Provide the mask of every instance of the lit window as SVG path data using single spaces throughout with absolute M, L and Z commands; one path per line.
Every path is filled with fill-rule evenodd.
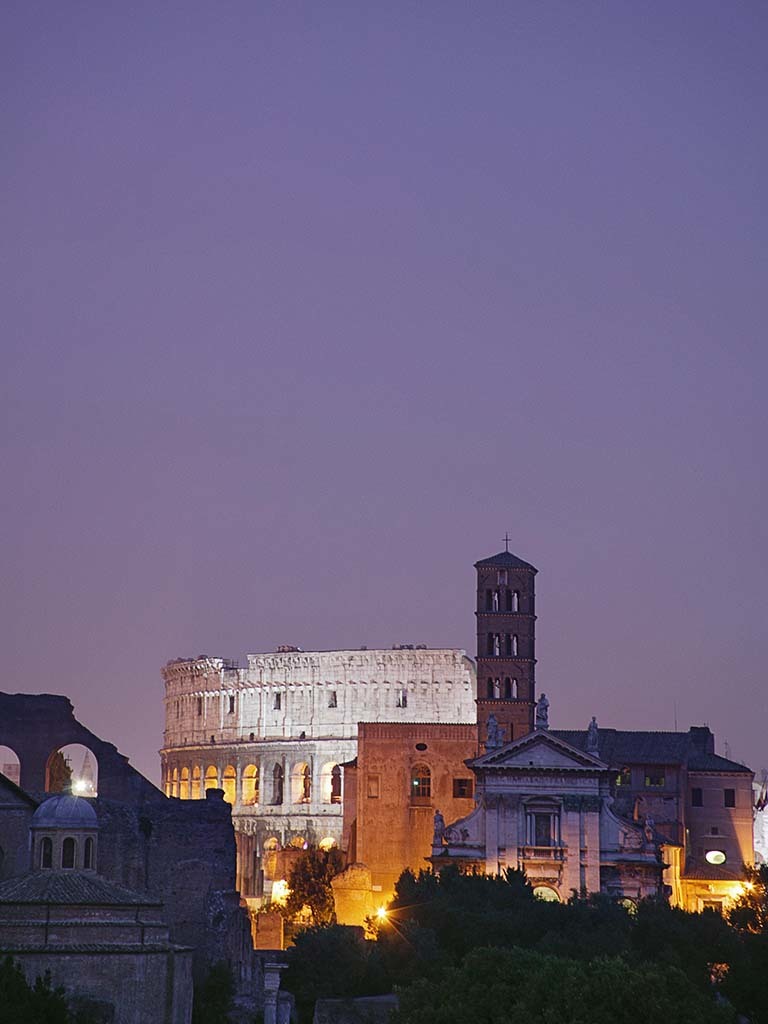
M 663 788 L 665 785 L 665 775 L 663 769 L 648 769 L 645 778 L 645 786 L 648 788 Z
M 631 783 L 631 770 L 625 766 L 616 776 L 616 786 L 629 786 Z
M 549 902 L 559 902 L 559 896 L 555 889 L 548 886 L 534 886 L 533 893 L 534 897 L 541 900 Z
M 411 772 L 411 804 L 426 804 L 430 802 L 431 798 L 431 773 L 429 768 L 425 765 L 416 765 Z
M 727 807 L 732 808 L 736 806 L 736 802 L 735 789 L 726 788 L 724 791 L 724 806 Z

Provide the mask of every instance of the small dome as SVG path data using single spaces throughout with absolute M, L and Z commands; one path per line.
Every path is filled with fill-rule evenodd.
M 92 806 L 86 799 L 68 794 L 59 794 L 46 799 L 36 810 L 31 821 L 31 827 L 35 828 L 58 829 L 94 829 L 98 827 L 97 816 Z

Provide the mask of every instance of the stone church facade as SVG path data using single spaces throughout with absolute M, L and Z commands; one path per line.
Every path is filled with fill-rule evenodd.
M 460 649 L 441 650 L 403 646 L 391 649 L 307 652 L 292 648 L 248 656 L 244 668 L 221 658 L 203 657 L 171 661 L 164 667 L 166 728 L 161 756 L 165 795 L 186 800 L 203 799 L 207 790 L 220 788 L 231 807 L 238 849 L 237 887 L 245 897 L 256 898 L 269 893 L 272 879 L 279 876 L 280 851 L 310 844 L 328 846 L 341 844 L 343 823 L 343 765 L 357 757 L 359 723 L 389 721 L 410 726 L 424 722 L 474 724 L 476 687 L 474 665 Z

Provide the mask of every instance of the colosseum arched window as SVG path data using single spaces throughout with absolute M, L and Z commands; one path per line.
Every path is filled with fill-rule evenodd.
M 259 770 L 256 765 L 250 764 L 243 769 L 242 778 L 242 801 L 243 805 L 251 806 L 259 803 Z
M 222 788 L 224 791 L 224 800 L 234 806 L 236 798 L 236 771 L 233 765 L 227 765 L 223 770 Z

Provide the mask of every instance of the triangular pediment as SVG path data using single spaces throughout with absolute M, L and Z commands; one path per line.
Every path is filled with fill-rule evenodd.
M 488 751 L 472 761 L 471 765 L 474 770 L 507 768 L 512 769 L 531 769 L 529 768 L 564 770 L 607 770 L 609 766 L 598 758 L 581 750 L 554 736 L 549 731 L 541 729 L 530 733 L 516 740 L 509 742 L 498 748 Z

